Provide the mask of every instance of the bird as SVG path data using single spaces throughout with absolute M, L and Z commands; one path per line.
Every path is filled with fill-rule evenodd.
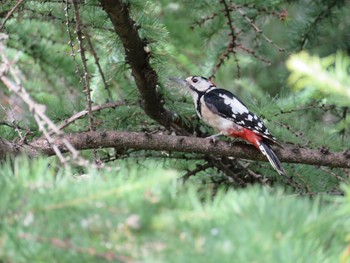
M 228 90 L 219 88 L 208 78 L 201 76 L 191 76 L 184 79 L 176 78 L 169 79 L 184 86 L 188 89 L 192 97 L 196 112 L 199 118 L 219 133 L 210 136 L 214 141 L 216 137 L 223 135 L 235 138 L 240 138 L 253 145 L 267 158 L 271 165 L 279 175 L 287 176 L 286 172 L 277 156 L 270 146 L 275 145 L 282 147 L 277 140 L 269 131 L 263 122 L 257 115 L 250 111 L 246 105 L 241 100 Z

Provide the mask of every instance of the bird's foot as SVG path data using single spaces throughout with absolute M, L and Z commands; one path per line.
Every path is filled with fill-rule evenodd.
M 221 132 L 217 134 L 216 134 L 206 137 L 208 139 L 214 144 L 218 141 L 217 140 L 216 138 L 224 134 L 221 133 Z

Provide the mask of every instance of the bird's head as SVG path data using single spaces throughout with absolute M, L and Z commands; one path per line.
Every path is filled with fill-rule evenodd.
M 171 80 L 186 86 L 188 88 L 192 91 L 197 93 L 201 93 L 206 92 L 210 89 L 216 88 L 216 85 L 211 81 L 207 78 L 199 76 L 191 76 L 184 79 L 170 78 Z

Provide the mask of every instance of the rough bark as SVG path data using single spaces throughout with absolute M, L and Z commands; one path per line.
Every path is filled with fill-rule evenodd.
M 100 0 L 103 8 L 106 12 L 114 27 L 116 32 L 124 47 L 126 58 L 126 62 L 130 64 L 132 73 L 139 92 L 141 97 L 141 105 L 147 115 L 163 126 L 167 128 L 173 127 L 182 134 L 192 131 L 193 128 L 183 123 L 179 117 L 174 113 L 168 110 L 164 106 L 164 102 L 159 91 L 157 93 L 158 75 L 154 69 L 150 66 L 150 54 L 147 48 L 147 39 L 141 39 L 138 33 L 139 25 L 130 17 L 128 4 L 124 3 L 119 0 Z
M 36 148 L 26 144 L 20 144 L 8 141 L 1 138 L 0 139 L 0 162 L 4 160 L 9 156 L 14 156 L 22 154 L 28 155 L 29 157 L 33 157 L 38 155 L 39 153 L 40 155 L 40 150 Z
M 217 156 L 227 156 L 245 159 L 263 161 L 267 161 L 265 157 L 252 146 L 242 143 L 231 143 L 227 141 L 220 141 L 213 143 L 208 139 L 192 137 L 166 135 L 152 134 L 153 135 L 139 132 L 123 132 L 111 131 L 99 132 L 86 132 L 74 134 L 69 134 L 64 136 L 76 149 L 81 150 L 105 148 L 112 147 L 118 149 L 153 150 L 174 152 L 175 151 L 191 153 L 199 153 Z M 332 167 L 350 168 L 350 151 L 332 152 L 321 149 L 312 149 L 296 147 L 287 147 L 283 149 L 274 149 L 282 162 L 316 165 Z M 56 154 L 51 146 L 45 138 L 40 138 L 28 144 L 20 145 L 0 140 L 0 158 L 4 152 L 15 154 L 23 153 L 32 156 L 42 154 L 50 156 Z M 67 152 L 60 139 L 56 139 L 56 143 L 62 152 Z

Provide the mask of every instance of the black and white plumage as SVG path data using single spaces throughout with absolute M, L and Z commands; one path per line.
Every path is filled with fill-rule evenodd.
M 269 145 L 278 144 L 275 137 L 271 134 L 260 118 L 249 110 L 243 102 L 228 90 L 217 88 L 215 84 L 206 78 L 197 76 L 191 76 L 184 80 L 172 79 L 177 82 L 184 84 L 189 90 L 192 96 L 197 114 L 204 122 L 219 132 L 217 135 L 224 135 L 241 138 L 251 143 L 265 155 L 275 170 L 282 175 L 287 175 L 281 163 Z
M 226 90 L 217 88 L 210 91 L 206 93 L 203 97 L 206 106 L 212 111 L 216 113 L 220 116 L 224 118 L 228 119 L 237 124 L 254 131 L 255 132 L 270 140 L 275 141 L 277 138 L 273 137 L 267 128 L 257 115 L 249 111 L 245 104 L 230 92 Z

